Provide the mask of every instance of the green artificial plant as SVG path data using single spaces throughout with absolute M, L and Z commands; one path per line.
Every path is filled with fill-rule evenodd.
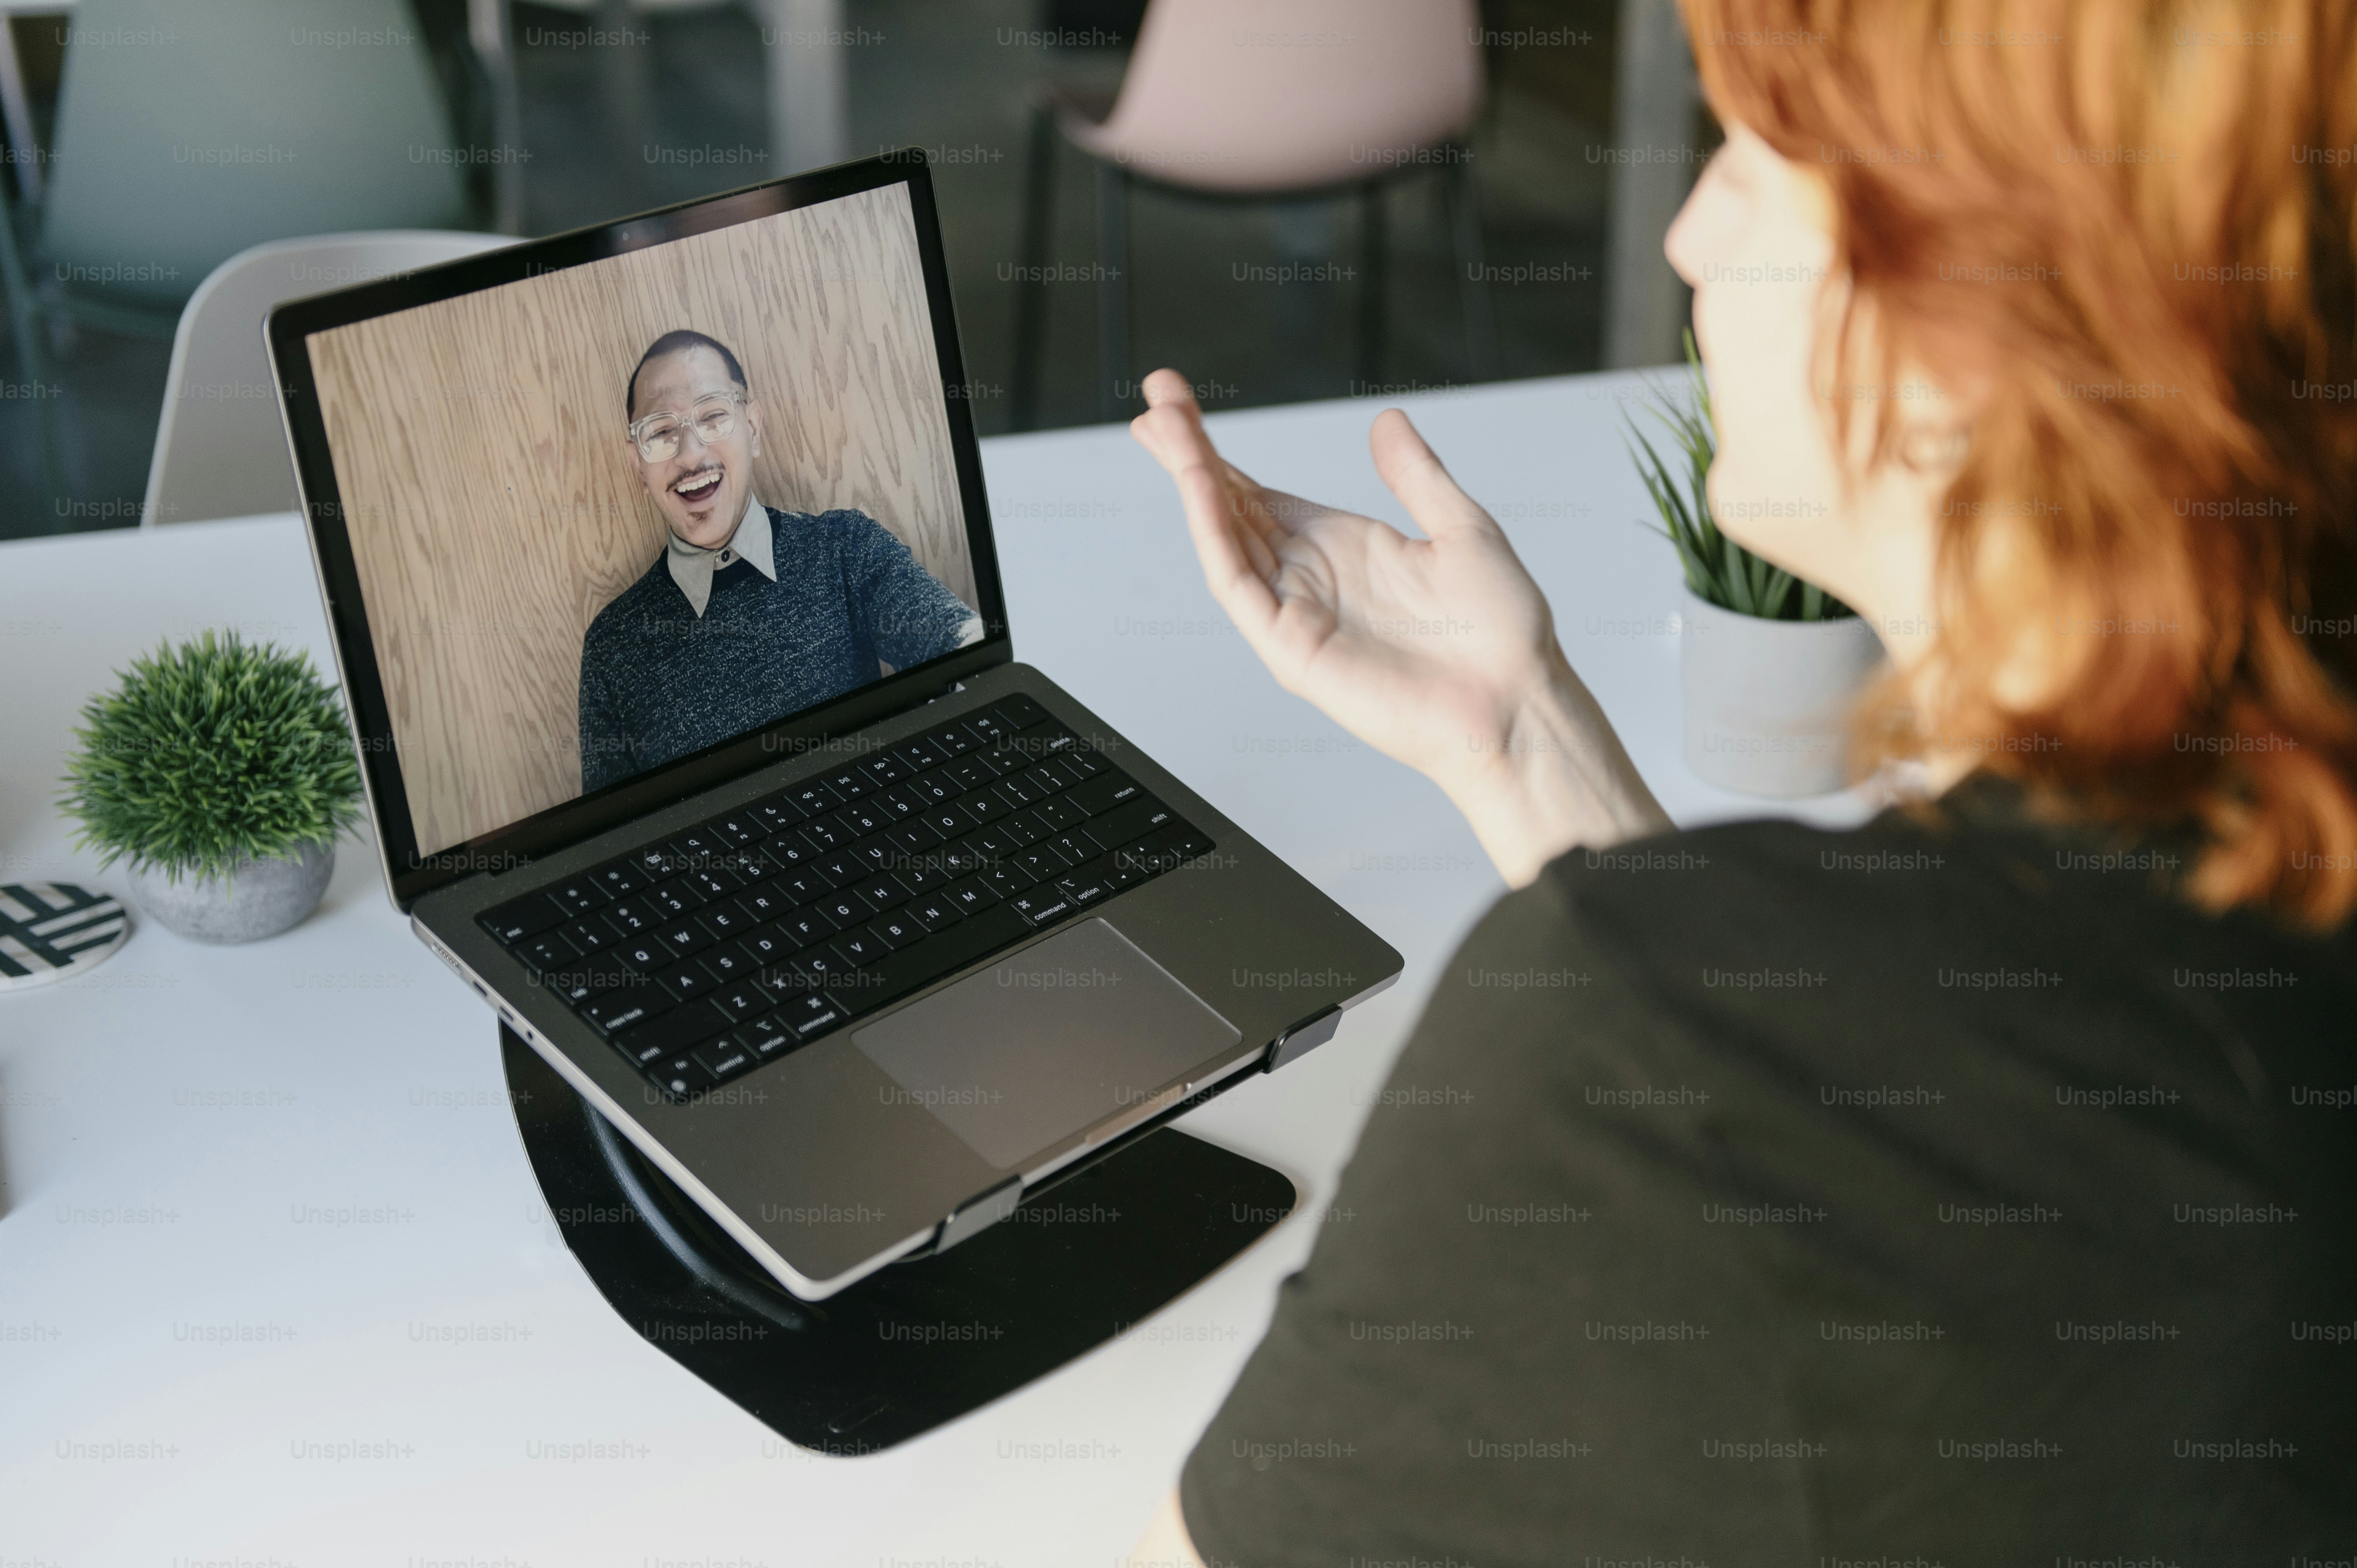
M 77 843 L 100 850 L 102 867 L 124 858 L 135 869 L 162 868 L 169 879 L 227 877 L 241 859 L 288 858 L 309 845 L 329 845 L 359 815 L 361 789 L 357 762 L 338 697 L 317 675 L 308 656 L 209 631 L 134 660 L 116 691 L 90 699 L 76 734 L 81 748 L 68 760 L 61 809 L 80 823 Z
M 1712 515 L 1705 484 L 1716 448 L 1710 396 L 1691 329 L 1684 334 L 1684 349 L 1693 393 L 1691 403 L 1663 395 L 1663 409 L 1650 410 L 1666 429 L 1678 463 L 1666 462 L 1631 417 L 1628 435 L 1643 453 L 1631 452 L 1659 515 L 1659 523 L 1648 525 L 1669 539 L 1678 553 L 1689 588 L 1700 598 L 1736 613 L 1765 619 L 1812 622 L 1849 617 L 1856 613 L 1819 587 L 1764 561 L 1719 532 Z

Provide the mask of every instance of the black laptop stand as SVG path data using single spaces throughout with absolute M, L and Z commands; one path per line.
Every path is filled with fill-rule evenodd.
M 848 1455 L 885 1450 L 1014 1391 L 1127 1330 L 1201 1281 L 1275 1226 L 1297 1201 L 1294 1183 L 1275 1170 L 1168 1128 L 1141 1130 L 1028 1193 L 1013 1215 L 948 1251 L 890 1265 L 819 1304 L 789 1294 L 505 1025 L 500 1029 L 505 1069 L 523 1141 L 548 1208 L 570 1249 L 608 1303 L 640 1336 L 787 1440 L 805 1449 Z

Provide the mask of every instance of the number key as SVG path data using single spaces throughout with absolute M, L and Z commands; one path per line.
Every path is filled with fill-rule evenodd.
M 644 896 L 660 916 L 667 918 L 681 916 L 698 907 L 705 901 L 702 896 L 684 877 L 660 885 Z
M 856 839 L 882 831 L 895 821 L 893 813 L 877 802 L 863 802 L 844 810 L 840 814 L 840 821 L 851 837 Z
M 909 787 L 921 801 L 930 805 L 944 804 L 963 792 L 963 787 L 943 769 L 935 769 L 912 780 Z
M 691 872 L 685 881 L 708 901 L 720 899 L 742 886 L 744 881 L 731 872 L 713 865 Z
M 644 931 L 656 920 L 661 913 L 642 898 L 634 897 L 619 899 L 599 914 L 618 934 L 628 937 Z

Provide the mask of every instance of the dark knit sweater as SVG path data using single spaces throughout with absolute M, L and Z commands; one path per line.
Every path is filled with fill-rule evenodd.
M 1183 1472 L 1184 1517 L 1204 1562 L 1268 1568 L 1426 1565 L 1703 1568 L 2022 1568 L 2056 1563 L 2263 1568 L 2351 1558 L 2357 1533 L 2356 925 L 2326 940 L 2286 934 L 2255 914 L 2211 918 L 2153 886 L 2186 853 L 2032 822 L 2006 786 L 1968 784 L 1934 827 L 1894 812 L 1853 833 L 1750 822 L 1563 856 L 1487 915 L 1444 972 L 1257 1350 Z
M 660 554 L 640 577 L 600 611 L 587 629 L 581 661 L 578 706 L 584 792 L 750 731 L 878 678 L 881 660 L 904 669 L 954 650 L 974 611 L 920 565 L 903 543 L 863 512 L 845 509 L 809 516 L 770 508 L 775 583 L 742 559 L 714 574 L 706 609 L 699 618 Z

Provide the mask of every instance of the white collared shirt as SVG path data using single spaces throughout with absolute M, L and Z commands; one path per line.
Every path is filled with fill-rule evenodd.
M 669 573 L 700 620 L 708 604 L 713 575 L 744 559 L 773 584 L 776 580 L 771 527 L 767 509 L 749 492 L 746 510 L 731 537 L 717 549 L 706 549 L 684 541 L 674 532 L 670 533 L 665 561 Z

